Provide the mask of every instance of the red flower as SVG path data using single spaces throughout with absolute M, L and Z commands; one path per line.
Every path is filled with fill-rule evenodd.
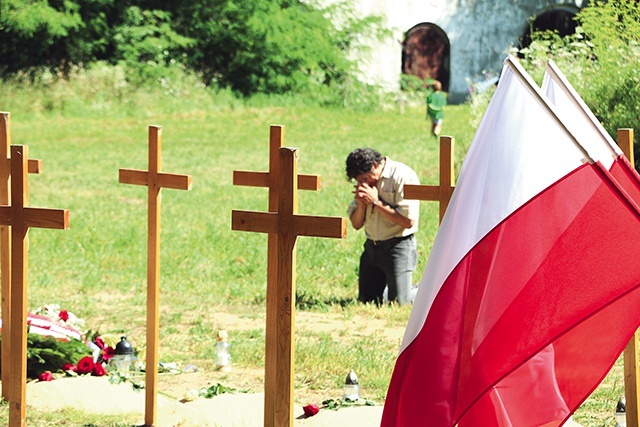
M 105 347 L 102 352 L 102 360 L 107 361 L 113 357 L 115 351 L 113 347 Z
M 39 381 L 47 381 L 45 382 L 51 381 L 54 379 L 53 375 L 50 371 L 46 371 L 42 373 L 41 373 L 38 378 Z
M 94 365 L 90 375 L 94 376 L 98 376 L 98 377 L 106 375 L 106 371 L 102 363 L 97 363 L 95 364 Z
M 70 371 L 77 372 L 77 367 L 74 365 L 69 363 L 65 363 L 62 368 L 62 370 L 66 372 L 66 371 Z
M 94 365 L 93 359 L 92 356 L 86 356 L 84 357 L 78 361 L 77 366 L 76 372 L 79 374 L 86 374 L 92 372 Z
M 310 404 L 303 407 L 304 413 L 306 417 L 310 417 L 315 415 L 319 412 L 320 408 L 315 404 Z
M 96 337 L 94 341 L 94 342 L 100 349 L 104 349 L 106 346 L 105 342 L 103 341 L 101 337 Z
M 59 313 L 59 318 L 65 322 L 67 322 L 69 319 L 69 315 L 67 310 L 61 310 Z

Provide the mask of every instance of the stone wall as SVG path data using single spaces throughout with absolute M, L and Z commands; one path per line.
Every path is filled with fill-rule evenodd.
M 407 32 L 417 25 L 425 23 L 435 24 L 445 32 L 450 42 L 450 102 L 462 102 L 466 97 L 469 87 L 468 82 L 482 79 L 484 73 L 496 75 L 500 72 L 508 48 L 517 43 L 529 26 L 529 20 L 547 10 L 562 7 L 578 10 L 587 5 L 587 0 L 382 0 L 355 0 L 358 12 L 364 15 L 375 14 L 384 16 L 388 27 L 393 31 L 393 37 L 382 43 L 371 43 L 372 51 L 370 59 L 362 64 L 363 76 L 367 82 L 379 84 L 390 90 L 398 89 L 402 70 L 402 43 Z

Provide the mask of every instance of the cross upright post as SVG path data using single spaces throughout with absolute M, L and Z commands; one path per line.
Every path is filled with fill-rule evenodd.
M 625 395 L 626 401 L 625 414 L 627 427 L 639 427 L 640 401 L 640 393 L 638 379 L 639 378 L 640 366 L 638 358 L 640 333 L 636 331 L 623 352 Z M 629 161 L 632 167 L 634 166 L 634 155 L 633 146 L 634 136 L 633 129 L 629 128 L 618 129 L 617 134 L 619 146 Z
M 160 172 L 162 167 L 161 146 L 161 126 L 149 126 L 149 171 L 126 169 L 119 169 L 119 182 L 129 184 L 148 186 L 148 237 L 147 278 L 147 341 L 145 391 L 146 395 L 145 416 L 145 426 L 153 426 L 156 422 L 157 394 L 158 363 L 159 313 L 159 284 L 160 262 L 160 217 L 161 191 L 163 187 L 182 190 L 190 190 L 192 183 L 191 176 L 165 173 Z
M 275 317 L 277 313 L 276 291 L 278 283 L 277 275 L 278 267 L 277 251 L 278 239 L 278 234 L 268 234 L 266 317 L 265 352 L 265 400 L 264 407 L 265 427 L 268 419 L 274 413 L 276 394 L 276 355 L 277 335 Z M 269 191 L 268 198 L 268 212 L 278 212 L 279 176 L 279 150 L 284 144 L 285 127 L 280 125 L 271 125 L 269 143 L 269 172 L 233 171 L 233 185 L 267 187 Z M 309 175 L 299 174 L 297 178 L 298 189 L 307 190 L 320 190 L 320 177 L 316 175 Z
M 1 296 L 2 326 L 5 331 L 11 330 L 11 312 L 10 308 L 11 294 L 10 280 L 11 276 L 11 228 L 6 226 L 0 226 L 0 279 L 1 283 L 0 290 Z M 10 155 L 11 136 L 10 129 L 10 112 L 0 112 L 0 205 L 10 205 L 10 178 L 11 174 Z M 0 363 L 1 369 L 2 396 L 6 401 L 10 401 L 9 392 L 9 373 L 11 368 L 9 363 L 10 347 L 10 333 L 5 333 L 1 342 L 2 354 Z M 30 159 L 27 161 L 28 173 L 37 174 L 42 172 L 42 160 Z
M 441 223 L 453 193 L 454 187 L 454 158 L 453 154 L 455 141 L 453 137 L 447 136 L 440 136 L 440 143 L 439 174 L 439 185 L 435 186 L 423 185 L 405 185 L 404 190 L 404 198 L 416 200 L 435 201 L 439 201 L 439 219 Z
M 12 145 L 11 150 L 11 205 L 0 205 L 0 225 L 11 227 L 11 327 L 10 333 L 11 347 L 9 357 L 11 368 L 9 375 L 9 427 L 21 427 L 26 425 L 26 361 L 27 339 L 27 313 L 28 263 L 28 231 L 30 227 L 60 229 L 69 229 L 69 210 L 64 210 L 37 208 L 29 207 L 28 172 L 28 146 Z
M 273 326 L 267 324 L 267 331 L 275 331 L 274 361 L 275 365 L 274 384 L 265 385 L 265 390 L 273 390 L 275 399 L 272 408 L 265 408 L 265 427 L 293 425 L 294 358 L 295 288 L 295 245 L 297 236 L 308 236 L 342 238 L 346 237 L 346 218 L 297 215 L 298 204 L 297 153 L 296 148 L 280 147 L 279 152 L 279 167 L 277 212 L 264 212 L 232 211 L 232 230 L 259 232 L 277 235 L 275 254 L 271 253 L 273 248 L 269 247 L 269 259 L 277 259 L 275 288 L 269 288 L 268 292 L 275 292 L 274 305 Z

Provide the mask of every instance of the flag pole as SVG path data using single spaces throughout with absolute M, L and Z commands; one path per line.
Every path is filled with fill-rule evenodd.
M 556 79 L 562 83 L 562 89 L 567 93 L 569 97 L 590 120 L 589 121 L 597 131 L 607 142 L 610 150 L 614 157 L 618 157 L 619 153 L 615 147 L 617 146 L 615 142 L 585 103 L 554 62 L 550 59 L 547 66 L 546 71 Z M 631 159 L 628 155 L 627 159 Z

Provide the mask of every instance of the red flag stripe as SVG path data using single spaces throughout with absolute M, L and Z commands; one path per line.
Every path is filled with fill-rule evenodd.
M 418 335 L 398 358 L 385 404 L 382 426 L 452 426 L 458 421 L 462 427 L 483 419 L 482 426 L 505 425 L 498 419 L 524 413 L 531 423 L 514 425 L 537 425 L 551 421 L 559 425 L 598 383 L 622 348 L 628 335 L 617 333 L 610 343 L 602 342 L 593 358 L 585 356 L 579 370 L 571 369 L 571 360 L 563 356 L 576 349 L 571 345 L 567 351 L 562 343 L 586 343 L 591 339 L 588 329 L 577 326 L 600 308 L 640 284 L 640 273 L 619 267 L 619 254 L 636 250 L 640 245 L 640 224 L 635 213 L 602 177 L 596 165 L 585 165 L 543 192 L 509 217 L 482 239 L 455 268 L 443 284 Z M 605 309 L 585 323 L 604 329 L 621 325 L 637 327 L 640 322 L 632 297 L 613 313 Z M 540 386 L 533 406 L 524 411 L 512 402 L 501 411 L 502 397 L 516 395 L 536 384 Z M 542 349 L 553 348 L 556 371 L 527 369 L 549 356 Z M 559 386 L 577 372 L 592 372 L 573 387 Z M 539 381 L 534 378 L 524 381 L 517 377 L 527 374 L 548 377 L 548 381 Z M 531 404 L 526 399 L 519 404 Z

